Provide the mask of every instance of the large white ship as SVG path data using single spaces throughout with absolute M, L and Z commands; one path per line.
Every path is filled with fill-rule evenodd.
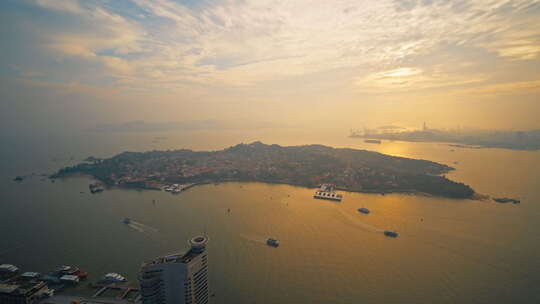
M 342 195 L 334 192 L 334 185 L 330 184 L 322 184 L 320 188 L 315 192 L 314 197 L 314 198 L 319 199 L 323 199 L 337 201 L 341 201 L 342 199 Z

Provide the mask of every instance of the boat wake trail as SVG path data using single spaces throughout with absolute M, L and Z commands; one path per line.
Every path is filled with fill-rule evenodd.
M 131 228 L 139 232 L 144 233 L 148 232 L 149 233 L 154 233 L 158 232 L 158 229 L 133 220 L 131 220 L 129 224 L 126 225 L 130 227 Z
M 384 233 L 384 229 L 381 229 L 363 222 L 357 217 L 361 216 L 354 216 L 348 213 L 341 209 L 338 209 L 343 219 L 350 225 L 362 228 L 362 229 L 370 232 L 379 233 Z
M 262 244 L 266 244 L 266 239 L 262 237 L 258 236 L 252 235 L 241 234 L 240 236 L 244 239 L 248 241 Z

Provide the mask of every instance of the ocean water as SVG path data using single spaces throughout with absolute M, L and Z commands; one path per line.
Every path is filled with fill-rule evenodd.
M 107 133 L 75 132 L 60 136 L 4 136 L 0 164 L 0 263 L 12 263 L 27 271 L 46 272 L 61 264 L 76 265 L 88 271 L 90 282 L 109 272 L 120 272 L 135 282 L 140 263 L 161 255 L 185 250 L 190 236 L 206 233 L 210 239 L 208 250 L 213 303 L 540 303 L 540 152 L 457 148 L 440 143 L 384 142 L 380 145 L 364 143 L 361 139 L 346 138 L 345 134 L 282 129 L 241 131 L 236 130 L 147 133 Z M 107 157 L 123 151 L 187 148 L 198 150 L 217 150 L 242 142 L 256 141 L 286 145 L 318 143 L 333 146 L 373 150 L 393 155 L 432 160 L 456 167 L 447 177 L 468 184 L 482 194 L 520 198 L 521 205 L 501 204 L 488 201 L 457 200 L 401 194 L 381 195 L 343 192 L 344 200 L 340 203 L 312 199 L 313 190 L 299 187 L 253 183 L 228 183 L 195 187 L 179 195 L 156 191 L 144 191 L 113 188 L 94 196 L 87 191 L 90 178 L 82 176 L 51 182 L 40 175 L 77 162 L 88 156 Z M 263 243 L 268 236 L 281 240 L 280 248 L 269 248 Z M 381 233 L 385 230 L 396 230 L 400 237 L 391 240 Z M 17 174 L 27 177 L 21 184 L 11 181 Z M 370 208 L 371 214 L 365 215 L 355 211 L 361 207 Z M 126 216 L 136 220 L 131 226 L 121 223 Z M 72 292 L 90 293 L 84 287 Z

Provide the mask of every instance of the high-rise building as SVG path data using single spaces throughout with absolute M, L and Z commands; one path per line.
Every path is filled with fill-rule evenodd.
M 208 270 L 206 247 L 208 240 L 205 236 L 196 236 L 189 241 L 190 249 L 185 253 L 174 254 L 161 257 L 142 265 L 139 276 L 141 298 L 143 304 L 199 304 L 208 303 L 209 299 L 209 294 L 207 278 Z

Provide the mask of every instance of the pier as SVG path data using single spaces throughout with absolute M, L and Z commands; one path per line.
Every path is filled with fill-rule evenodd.
M 91 298 L 97 298 L 104 295 L 104 294 L 108 292 L 112 292 L 116 291 L 118 293 L 117 294 L 114 298 L 118 300 L 125 300 L 131 292 L 132 293 L 138 293 L 139 289 L 136 287 L 131 286 L 124 284 L 118 285 L 120 284 L 113 283 L 111 284 L 94 284 L 93 287 L 98 289 Z

